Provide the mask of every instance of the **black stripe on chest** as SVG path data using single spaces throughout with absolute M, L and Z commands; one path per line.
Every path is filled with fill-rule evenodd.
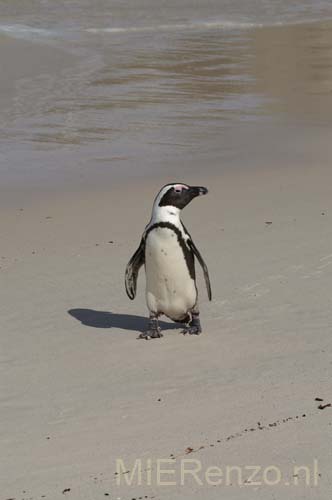
M 145 240 L 149 233 L 149 232 L 159 227 L 162 228 L 167 228 L 171 230 L 176 234 L 178 242 L 183 252 L 184 257 L 189 271 L 190 277 L 195 281 L 195 273 L 194 256 L 191 250 L 188 248 L 180 230 L 173 224 L 169 222 L 160 222 L 154 224 L 148 228 L 145 235 Z

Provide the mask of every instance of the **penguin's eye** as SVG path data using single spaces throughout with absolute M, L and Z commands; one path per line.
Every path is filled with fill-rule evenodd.
M 175 192 L 180 193 L 182 192 L 182 188 L 177 187 L 176 189 L 175 187 Z

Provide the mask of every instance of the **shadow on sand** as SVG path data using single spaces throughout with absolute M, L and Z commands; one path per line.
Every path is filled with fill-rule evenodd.
M 77 308 L 68 310 L 68 314 L 76 319 L 86 326 L 97 328 L 117 328 L 126 330 L 144 332 L 147 328 L 149 318 L 141 316 L 108 312 L 106 311 L 98 311 L 90 309 Z M 163 321 L 159 321 L 159 324 L 162 330 L 167 330 L 179 328 L 182 325 L 175 323 L 170 323 Z

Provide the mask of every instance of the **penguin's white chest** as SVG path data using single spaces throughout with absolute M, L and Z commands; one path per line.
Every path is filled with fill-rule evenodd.
M 146 285 L 146 296 L 148 308 L 153 312 L 165 314 L 174 320 L 182 320 L 194 306 L 197 298 L 197 293 L 194 280 L 191 278 L 183 252 L 176 233 L 172 229 L 167 228 L 158 227 L 149 232 L 146 240 L 145 253 Z

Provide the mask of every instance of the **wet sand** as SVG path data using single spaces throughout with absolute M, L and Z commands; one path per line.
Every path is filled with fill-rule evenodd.
M 198 277 L 204 333 L 198 337 L 185 337 L 166 320 L 164 338 L 147 342 L 136 339 L 145 326 L 144 273 L 140 276 L 138 298 L 132 303 L 124 293 L 123 272 L 150 214 L 152 200 L 161 183 L 169 178 L 121 183 L 108 190 L 72 194 L 6 209 L 0 228 L 2 236 L 1 341 L 2 447 L 1 460 L 3 498 L 71 498 L 75 499 L 102 498 L 108 492 L 111 498 L 218 498 L 225 494 L 232 499 L 247 498 L 250 486 L 257 499 L 288 494 L 286 498 L 328 498 L 330 475 L 331 407 L 320 411 L 316 396 L 331 403 L 330 379 L 331 319 L 331 174 L 328 164 L 315 167 L 230 172 L 221 176 L 193 176 L 190 181 L 210 187 L 208 196 L 195 200 L 182 214 L 210 268 L 214 300 L 208 303 L 201 272 Z M 262 481 L 262 471 L 272 465 L 283 471 L 280 485 L 239 486 L 234 478 L 231 486 L 199 484 L 189 478 L 181 487 L 179 473 L 182 458 L 199 460 L 204 472 L 208 466 L 262 466 L 257 479 Z M 153 478 L 150 486 L 143 474 L 142 485 L 116 484 L 116 458 L 122 458 L 127 469 L 132 471 L 136 459 L 153 459 Z M 175 456 L 175 476 L 163 475 L 162 480 L 175 480 L 176 486 L 157 486 L 156 460 Z M 300 472 L 299 485 L 294 485 L 294 466 L 308 465 L 311 475 L 309 487 Z M 318 485 L 313 484 L 315 458 L 319 468 Z M 243 481 L 250 470 L 243 469 Z
M 77 58 L 68 52 L 46 44 L 24 40 L 20 40 L 4 34 L 0 34 L 0 52 L 1 68 L 0 91 L 1 117 L 4 118 L 5 111 L 8 110 L 7 118 L 9 122 L 13 117 L 12 115 L 18 114 L 23 110 L 20 110 L 19 96 L 21 89 L 24 85 L 28 85 L 42 75 L 54 76 L 65 68 L 74 64 Z M 6 124 L 2 121 L 1 128 L 3 132 Z

